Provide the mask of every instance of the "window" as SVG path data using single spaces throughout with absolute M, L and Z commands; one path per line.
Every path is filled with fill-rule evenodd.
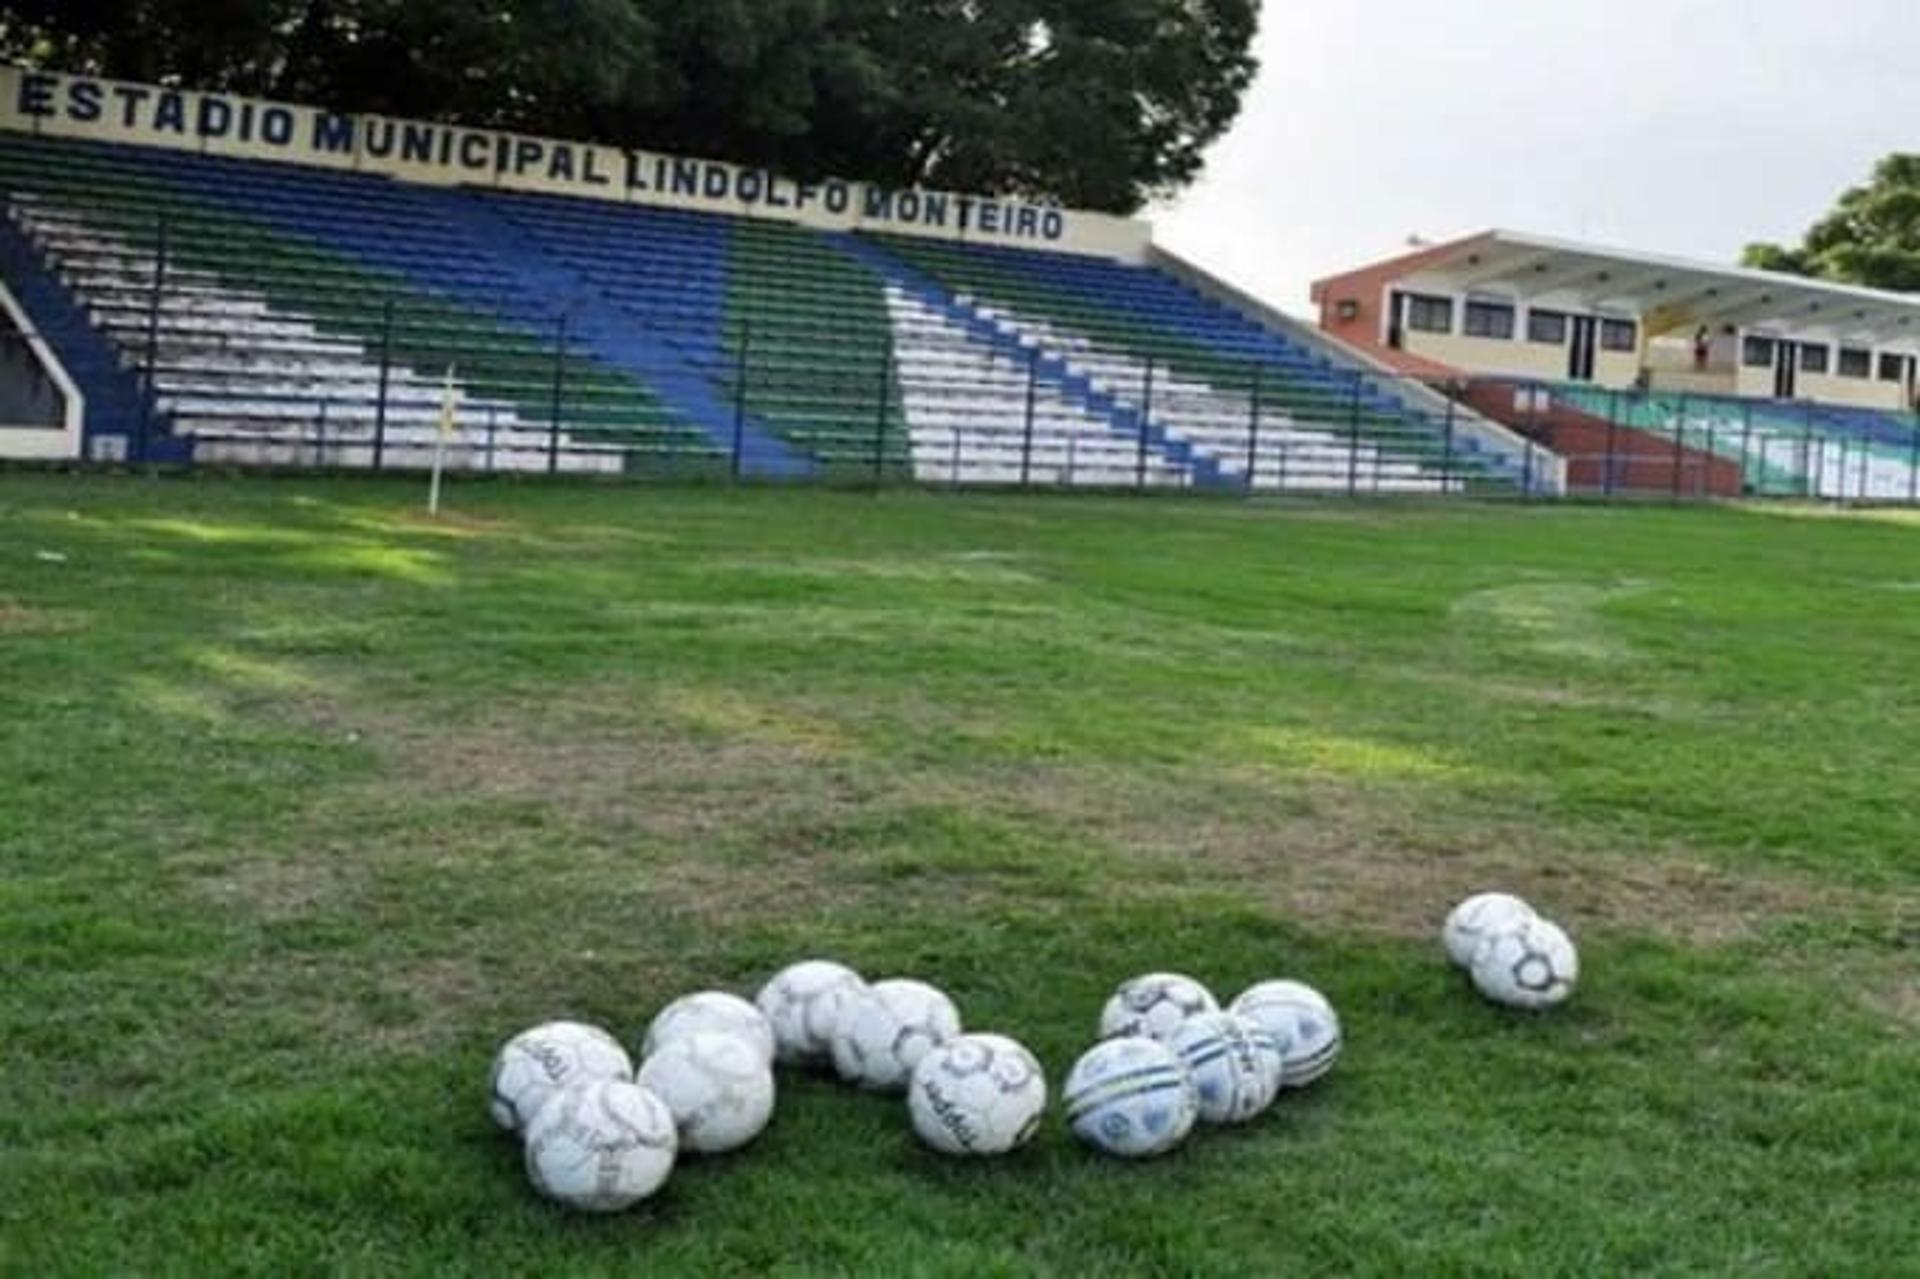
M 1895 353 L 1882 353 L 1879 360 L 1879 380 L 1890 382 L 1902 382 L 1905 378 L 1907 356 Z
M 1601 322 L 1600 344 L 1603 350 L 1611 352 L 1633 352 L 1637 350 L 1637 325 L 1633 321 L 1606 319 Z
M 1775 363 L 1776 343 L 1772 338 L 1749 336 L 1744 339 L 1742 351 L 1742 361 L 1745 366 L 1751 368 L 1771 368 Z
M 1801 371 L 1810 374 L 1826 374 L 1829 368 L 1830 348 L 1823 344 L 1802 343 L 1799 350 Z
M 1567 339 L 1568 317 L 1563 313 L 1546 310 L 1531 310 L 1528 316 L 1528 338 L 1530 342 L 1564 347 Z
M 1872 376 L 1872 353 L 1865 349 L 1841 347 L 1839 354 L 1837 371 L 1840 377 L 1862 379 Z
M 1406 300 L 1408 329 L 1418 332 L 1451 334 L 1453 326 L 1453 304 L 1451 299 L 1419 295 L 1408 295 Z
M 1515 308 L 1510 304 L 1469 300 L 1465 305 L 1464 316 L 1464 333 L 1469 336 L 1511 341 L 1515 328 Z

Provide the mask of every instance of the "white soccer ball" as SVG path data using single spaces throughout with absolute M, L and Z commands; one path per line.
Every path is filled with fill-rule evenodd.
M 525 1165 L 530 1181 L 540 1193 L 569 1207 L 592 1212 L 619 1212 L 652 1195 L 664 1183 L 676 1162 L 677 1140 L 673 1119 L 664 1102 L 632 1082 L 602 1079 L 573 1084 L 554 1093 L 526 1128 Z
M 1281 1039 L 1249 1019 L 1230 1013 L 1202 1013 L 1189 1018 L 1165 1041 L 1186 1067 L 1194 1086 L 1200 1120 L 1217 1124 L 1241 1124 L 1267 1111 L 1280 1092 L 1285 1060 Z
M 644 1036 L 641 1052 L 643 1057 L 649 1057 L 674 1040 L 699 1032 L 731 1033 L 753 1046 L 770 1065 L 775 1057 L 774 1031 L 769 1019 L 753 1004 L 733 994 L 717 991 L 705 991 L 684 996 L 671 1002 L 653 1018 Z
M 636 1081 L 664 1102 L 674 1118 L 682 1150 L 708 1154 L 732 1151 L 749 1143 L 765 1129 L 775 1105 L 775 1082 L 771 1066 L 755 1045 L 725 1032 L 699 1031 L 672 1040 L 643 1061 Z
M 1069 1127 L 1080 1140 L 1107 1153 L 1128 1158 L 1150 1158 L 1175 1148 L 1193 1128 L 1198 1114 L 1197 1096 L 1190 1075 L 1174 1051 L 1161 1042 L 1142 1036 L 1126 1036 L 1103 1041 L 1083 1055 L 1070 1072 L 1063 1091 Z
M 1481 893 L 1465 899 L 1449 913 L 1442 930 L 1442 941 L 1449 960 L 1456 966 L 1464 969 L 1470 967 L 1476 950 L 1489 938 L 1535 916 L 1533 908 L 1519 897 L 1502 893 Z
M 929 1051 L 961 1033 L 961 1023 L 956 1006 L 942 991 L 914 980 L 895 979 L 877 982 L 843 1000 L 830 1047 L 836 1071 L 844 1081 L 875 1091 L 903 1091 L 914 1068 Z
M 1103 1007 L 1099 1024 L 1100 1038 L 1112 1038 L 1139 1035 L 1165 1040 L 1187 1018 L 1199 1013 L 1220 1011 L 1217 999 L 1199 982 L 1182 974 L 1154 973 L 1134 978 L 1121 984 Z
M 570 1021 L 555 1021 L 529 1029 L 509 1040 L 496 1054 L 489 1077 L 490 1111 L 498 1126 L 519 1133 L 557 1090 L 571 1083 L 593 1079 L 632 1080 L 634 1071 L 629 1054 L 611 1035 L 597 1027 Z
M 856 972 L 834 962 L 815 960 L 794 964 L 780 971 L 761 988 L 754 1002 L 772 1026 L 778 1061 L 789 1064 L 820 1064 L 828 1059 L 841 1001 L 866 985 Z
M 1264 1028 L 1279 1042 L 1285 1058 L 1282 1088 L 1300 1088 L 1311 1084 L 1332 1070 L 1342 1048 L 1342 1033 L 1339 1018 L 1329 1001 L 1310 985 L 1290 980 L 1260 982 L 1237 997 L 1228 1010 Z
M 909 1113 L 917 1135 L 934 1150 L 951 1155 L 999 1155 L 1023 1145 L 1037 1132 L 1046 1105 L 1047 1089 L 1044 1073 L 1034 1056 L 1020 1043 L 997 1034 L 960 1035 L 926 1053 L 912 1072 L 908 1092 Z
M 1475 954 L 1470 972 L 1475 985 L 1488 1000 L 1512 1007 L 1531 1010 L 1546 1009 L 1568 999 L 1578 979 L 1579 966 L 1576 948 L 1565 932 L 1550 921 L 1536 917 L 1488 939 Z

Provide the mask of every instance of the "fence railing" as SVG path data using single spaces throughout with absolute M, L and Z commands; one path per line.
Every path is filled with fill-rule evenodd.
M 1920 502 L 1920 422 L 1907 415 L 1493 378 L 1411 378 L 1337 365 L 1318 353 L 1231 359 L 1182 349 L 1023 348 L 1018 356 L 906 326 L 886 340 L 822 339 L 742 314 L 705 333 L 688 326 L 655 333 L 637 316 L 618 353 L 572 313 L 516 317 L 525 300 L 480 301 L 418 288 L 349 296 L 317 286 L 296 315 L 226 285 L 204 242 L 183 250 L 161 219 L 145 240 L 63 263 L 70 285 L 117 348 L 140 391 L 138 420 L 120 426 L 132 462 L 184 455 L 208 464 L 384 470 L 425 468 L 438 450 L 449 467 L 479 472 L 1029 487 L 1186 488 L 1248 493 L 1559 495 L 1688 499 L 1757 496 Z

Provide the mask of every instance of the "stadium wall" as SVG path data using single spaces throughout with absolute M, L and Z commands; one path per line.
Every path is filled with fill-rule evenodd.
M 806 183 L 753 167 L 537 136 L 370 115 L 355 115 L 228 94 L 201 92 L 8 66 L 0 68 L 0 129 L 383 175 L 411 183 L 486 187 L 789 221 L 828 231 L 870 230 L 1013 247 L 1043 248 L 1140 262 L 1151 243 L 1151 225 L 1142 221 L 1012 199 L 922 190 L 900 190 L 834 179 Z

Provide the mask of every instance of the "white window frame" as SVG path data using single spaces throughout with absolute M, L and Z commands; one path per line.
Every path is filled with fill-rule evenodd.
M 66 460 L 80 457 L 85 413 L 84 398 L 55 353 L 19 304 L 10 288 L 0 281 L 0 303 L 39 364 L 62 394 L 65 404 L 63 427 L 56 429 L 33 427 L 0 427 L 0 457 L 23 460 Z

